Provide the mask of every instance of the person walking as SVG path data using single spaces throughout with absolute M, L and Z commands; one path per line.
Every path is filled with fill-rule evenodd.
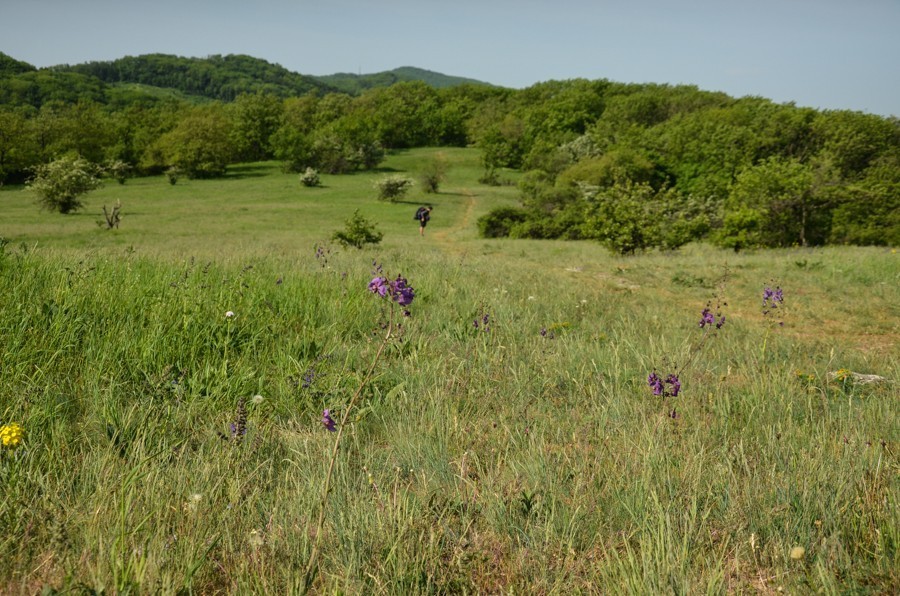
M 420 236 L 424 236 L 425 227 L 430 219 L 430 214 L 432 210 L 432 205 L 423 206 L 418 209 L 415 215 L 415 219 L 420 222 Z

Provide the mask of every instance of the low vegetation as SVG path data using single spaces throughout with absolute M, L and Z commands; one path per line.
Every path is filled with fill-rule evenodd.
M 83 214 L 48 221 L 18 189 L 0 189 L 6 212 L 0 244 L 0 528 L 0 591 L 316 593 L 843 592 L 894 593 L 900 583 L 896 401 L 900 258 L 892 249 L 875 247 L 799 247 L 735 252 L 702 244 L 622 256 L 595 242 L 478 238 L 477 217 L 518 203 L 516 185 L 482 186 L 478 151 L 442 150 L 450 167 L 439 194 L 411 194 L 438 206 L 426 236 L 420 238 L 408 204 L 375 201 L 370 186 L 382 174 L 324 175 L 321 188 L 307 188 L 273 161 L 231 167 L 224 178 L 168 183 L 163 175 L 106 184 L 92 194 Z M 319 236 L 357 210 L 380 224 L 382 243 L 345 251 Z M 386 168 L 413 176 L 433 158 L 433 150 L 389 154 Z M 89 210 L 121 197 L 125 217 L 120 229 L 100 230 Z M 498 176 L 515 184 L 517 173 L 500 169 Z

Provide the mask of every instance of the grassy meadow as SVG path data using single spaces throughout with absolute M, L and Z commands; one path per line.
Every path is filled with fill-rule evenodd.
M 306 188 L 272 162 L 235 166 L 224 180 L 184 180 L 171 187 L 163 176 L 112 183 L 86 197 L 87 209 L 69 217 L 41 211 L 21 188 L 0 188 L 0 363 L 0 424 L 21 426 L 23 438 L 0 448 L 0 594 L 73 593 L 537 593 L 541 594 L 896 593 L 900 590 L 900 462 L 899 458 L 900 254 L 889 248 L 834 247 L 733 253 L 695 244 L 676 252 L 617 257 L 594 243 L 478 239 L 475 221 L 492 208 L 516 202 L 515 186 L 483 187 L 476 150 L 441 149 L 451 167 L 438 195 L 424 195 L 418 186 L 400 203 L 377 202 L 372 181 L 390 172 L 415 174 L 437 149 L 391 154 L 382 172 L 323 177 L 323 188 Z M 376 247 L 343 250 L 328 239 L 356 209 L 377 224 L 385 239 Z M 401 273 L 416 291 L 407 318 L 391 300 L 366 291 L 378 265 L 391 280 Z M 679 374 L 678 396 L 655 396 L 646 381 L 651 372 Z M 101 208 L 122 200 L 121 228 L 103 230 Z M 412 213 L 423 202 L 435 205 L 424 239 Z M 727 318 L 721 329 L 697 325 L 706 306 Z M 778 287 L 785 298 L 775 309 L 762 307 L 763 289 Z M 321 525 L 324 486 L 338 434 L 340 439 Z M 341 432 L 328 432 L 321 419 L 328 408 Z M 884 378 L 869 384 L 852 372 Z

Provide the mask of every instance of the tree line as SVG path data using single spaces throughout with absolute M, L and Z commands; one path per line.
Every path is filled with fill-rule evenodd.
M 817 245 L 831 243 L 900 245 L 900 121 L 853 111 L 821 111 L 754 97 L 737 98 L 684 85 L 625 84 L 602 80 L 549 81 L 519 90 L 469 84 L 440 89 L 415 81 L 368 89 L 356 95 L 319 89 L 298 93 L 264 85 L 223 99 L 199 101 L 155 87 L 114 86 L 83 72 L 31 70 L 21 63 L 0 60 L 0 181 L 23 182 L 37 166 L 71 153 L 92 162 L 125 164 L 136 174 L 154 175 L 175 167 L 188 177 L 220 176 L 234 162 L 278 159 L 288 171 L 302 172 L 309 167 L 334 174 L 376 167 L 390 149 L 426 146 L 475 146 L 481 148 L 487 183 L 499 183 L 505 169 L 521 170 L 521 207 L 494 211 L 478 222 L 485 236 L 594 239 L 623 254 L 656 247 L 670 250 L 699 238 L 738 250 L 758 246 Z M 52 80 L 35 92 L 39 101 L 29 102 L 25 91 L 10 92 L 23 78 Z M 170 71 L 155 82 L 188 75 Z

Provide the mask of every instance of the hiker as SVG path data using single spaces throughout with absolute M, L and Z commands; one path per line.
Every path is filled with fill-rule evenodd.
M 420 236 L 424 236 L 425 227 L 430 219 L 430 214 L 433 208 L 429 205 L 430 206 L 423 206 L 418 209 L 414 217 L 414 218 L 420 222 Z

